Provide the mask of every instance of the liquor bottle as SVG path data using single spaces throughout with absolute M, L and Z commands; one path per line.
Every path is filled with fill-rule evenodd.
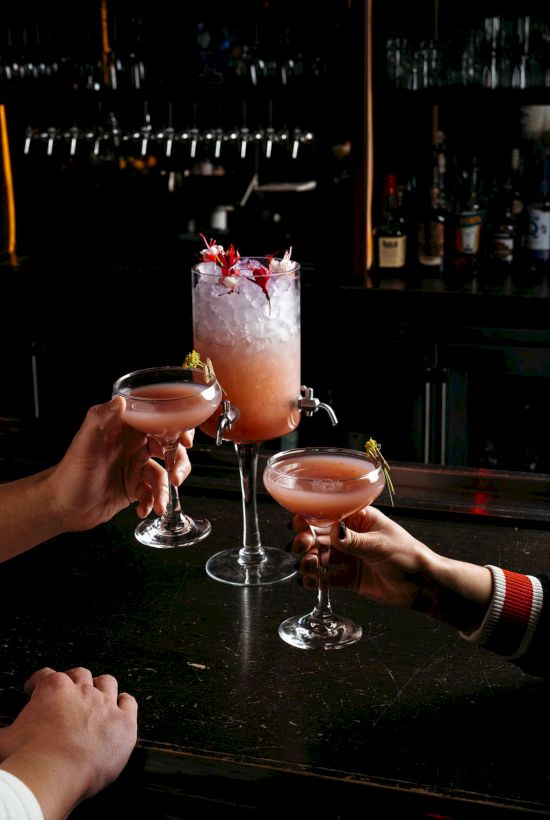
M 513 148 L 511 154 L 511 158 L 509 182 L 509 186 L 511 190 L 512 205 L 514 217 L 519 224 L 525 225 L 525 220 L 526 212 L 524 191 L 523 190 L 521 154 L 519 148 Z
M 449 210 L 446 189 L 446 157 L 443 134 L 439 132 L 436 138 L 432 168 L 432 178 L 429 193 L 429 202 L 424 216 L 420 219 L 418 227 L 418 246 L 417 257 L 420 279 L 425 287 L 428 280 L 440 283 L 439 287 L 443 287 L 443 276 L 448 262 Z
M 530 283 L 535 291 L 540 288 L 546 289 L 548 273 L 550 266 L 550 147 L 546 146 L 543 152 L 539 180 L 538 193 L 528 207 L 528 228 L 526 244 L 526 252 Z
M 399 205 L 398 197 L 397 180 L 395 175 L 385 175 L 384 180 L 384 192 L 382 212 L 380 222 L 375 233 L 376 263 L 378 284 L 385 284 L 383 286 L 404 287 L 404 275 L 406 266 L 407 250 L 407 232 L 402 211 Z
M 510 170 L 502 186 L 496 185 L 492 196 L 490 223 L 490 236 L 488 251 L 488 260 L 484 275 L 483 289 L 508 294 L 517 286 L 517 277 L 520 267 L 525 230 L 525 217 L 526 213 L 520 181 L 520 155 L 518 149 L 512 149 Z
M 479 164 L 474 157 L 470 171 L 464 170 L 462 178 L 462 190 L 456 203 L 455 222 L 455 239 L 453 265 L 453 278 L 457 287 L 461 289 L 476 290 L 478 286 L 478 280 L 479 264 L 483 249 L 484 230 L 487 216 L 484 199 L 482 195 Z
M 490 228 L 490 234 L 487 263 L 484 267 L 482 286 L 483 292 L 511 293 L 512 287 L 512 277 L 515 265 L 517 251 L 516 246 L 517 239 L 516 230 L 516 223 L 513 211 L 513 202 L 510 188 L 504 187 L 495 190 L 491 207 Z
M 406 264 L 407 272 L 407 276 L 412 275 L 416 267 L 418 255 L 418 232 L 417 227 L 419 207 L 417 179 L 415 175 L 411 175 L 402 188 L 402 193 L 399 199 L 399 204 L 402 212 L 407 235 Z

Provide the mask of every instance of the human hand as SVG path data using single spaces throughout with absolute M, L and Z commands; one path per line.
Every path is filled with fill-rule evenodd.
M 89 529 L 108 520 L 134 500 L 138 502 L 136 512 L 143 519 L 153 510 L 160 516 L 165 510 L 169 495 L 165 469 L 154 458 L 162 458 L 162 451 L 156 440 L 132 428 L 123 421 L 122 416 L 125 406 L 125 398 L 117 396 L 107 403 L 90 408 L 82 425 L 61 461 L 49 473 L 47 480 L 54 515 L 59 518 L 61 532 Z M 192 469 L 185 449 L 192 446 L 194 433 L 193 429 L 182 436 L 174 465 L 170 472 L 170 482 L 178 487 Z
M 490 571 L 486 568 L 438 555 L 375 507 L 369 506 L 346 518 L 344 526 L 337 524 L 332 527 L 330 535 L 331 545 L 328 561 L 328 574 L 331 587 L 350 589 L 377 602 L 415 609 L 449 622 L 463 630 L 474 628 L 480 623 L 492 593 L 492 579 Z M 313 535 L 304 520 L 295 515 L 292 524 L 297 534 L 293 539 L 291 551 L 300 557 L 300 571 L 304 588 L 315 589 L 318 585 L 318 552 Z
M 66 817 L 78 802 L 95 794 L 118 777 L 128 760 L 137 740 L 137 704 L 133 696 L 119 692 L 116 679 L 109 675 L 93 677 L 89 669 L 76 668 L 64 673 L 45 667 L 34 673 L 24 685 L 30 700 L 10 726 L 0 729 L 0 767 L 22 780 L 32 791 L 40 804 L 46 820 Z
M 422 565 L 427 548 L 400 526 L 374 507 L 369 506 L 346 518 L 344 526 L 337 524 L 332 527 L 330 535 L 331 545 L 328 561 L 328 571 L 331 587 L 350 589 L 365 597 L 399 606 L 410 606 L 414 602 L 418 589 L 418 573 L 422 571 Z M 318 552 L 314 537 L 304 520 L 295 515 L 292 524 L 297 533 L 292 543 L 292 553 L 302 556 L 300 566 L 304 588 L 316 588 L 318 584 Z

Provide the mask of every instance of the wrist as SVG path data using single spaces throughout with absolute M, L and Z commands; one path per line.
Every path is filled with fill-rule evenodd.
M 36 507 L 40 512 L 45 531 L 45 535 L 42 540 L 62 534 L 68 530 L 64 520 L 64 513 L 61 505 L 59 501 L 59 490 L 55 476 L 56 467 L 52 467 L 34 476 L 35 482 L 32 492 L 32 498 Z
M 45 820 L 60 820 L 67 817 L 79 802 L 86 797 L 89 791 L 89 786 L 82 767 L 74 768 L 71 761 L 63 757 L 58 757 L 50 750 L 46 753 L 24 750 L 20 750 L 4 760 L 0 768 L 17 778 L 31 791 L 39 804 Z
M 26 784 L 19 778 L 0 767 L 0 811 L 3 812 L 2 816 L 17 818 L 25 818 L 28 820 L 45 820 L 41 807 L 34 794 Z
M 445 557 L 428 550 L 423 557 L 424 570 L 423 575 L 425 579 L 420 596 L 425 602 L 423 609 L 432 617 L 448 623 L 463 632 L 470 632 L 476 630 L 482 622 L 491 601 L 493 582 L 490 570 L 486 567 Z

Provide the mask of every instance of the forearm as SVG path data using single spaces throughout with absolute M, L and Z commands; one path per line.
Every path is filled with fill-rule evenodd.
M 480 566 L 441 557 L 433 554 L 425 558 L 425 582 L 418 597 L 421 604 L 418 608 L 437 618 L 454 625 L 465 639 L 518 664 L 531 674 L 549 676 L 550 664 L 547 642 L 549 615 L 544 606 L 544 596 L 550 586 L 550 577 L 526 575 L 494 566 Z
M 441 556 L 427 549 L 422 557 L 423 570 L 418 575 L 418 591 L 413 608 L 424 612 L 437 619 L 448 623 L 464 633 L 472 632 L 480 626 L 487 611 L 493 591 L 493 582 L 490 570 L 485 567 Z
M 29 788 L 39 804 L 43 814 L 44 820 L 62 820 L 67 817 L 83 796 L 79 785 L 81 781 L 78 773 L 73 770 L 65 761 L 57 761 L 54 755 L 48 753 L 40 754 L 23 751 L 14 754 L 1 763 L 1 769 L 16 777 Z
M 0 484 L 0 561 L 4 561 L 40 543 L 61 533 L 63 529 L 55 513 L 49 486 L 50 469 L 9 483 Z

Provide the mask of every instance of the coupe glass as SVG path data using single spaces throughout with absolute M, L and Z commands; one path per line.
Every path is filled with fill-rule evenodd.
M 120 395 L 127 401 L 123 417 L 128 425 L 156 439 L 162 449 L 166 469 L 168 474 L 169 502 L 163 515 L 153 520 L 145 520 L 138 525 L 135 531 L 136 540 L 147 546 L 164 549 L 187 546 L 199 542 L 208 536 L 211 530 L 210 522 L 205 519 L 193 519 L 182 512 L 178 489 L 170 483 L 169 473 L 174 465 L 179 441 L 182 433 L 198 426 L 214 413 L 221 401 L 221 389 L 216 378 L 202 369 L 167 366 L 138 370 L 123 376 L 116 381 L 113 388 L 113 396 Z
M 243 546 L 215 553 L 207 562 L 206 571 L 213 579 L 238 586 L 265 585 L 285 580 L 295 574 L 294 559 L 280 548 L 262 546 L 258 522 L 256 485 L 258 452 L 261 442 L 283 436 L 295 430 L 300 420 L 299 403 L 301 388 L 300 351 L 300 265 L 287 260 L 284 272 L 271 272 L 263 278 L 252 272 L 262 269 L 270 271 L 270 259 L 257 257 L 240 259 L 234 268 L 235 276 L 222 276 L 219 267 L 212 263 L 200 263 L 192 268 L 194 347 L 205 361 L 207 356 L 215 363 L 217 376 L 226 393 L 223 397 L 239 410 L 239 417 L 230 427 L 220 422 L 220 414 L 214 414 L 201 428 L 205 433 L 233 442 L 237 453 L 242 494 Z
M 373 502 L 382 491 L 386 483 L 383 466 L 373 457 L 362 452 L 341 448 L 311 447 L 280 452 L 270 457 L 263 473 L 264 485 L 271 496 L 290 512 L 304 517 L 317 541 L 319 553 L 319 582 L 317 604 L 310 613 L 285 620 L 279 627 L 279 635 L 284 641 L 298 648 L 335 650 L 356 642 L 361 638 L 362 628 L 349 619 L 334 614 L 331 607 L 329 593 L 328 563 L 330 551 L 330 530 L 333 525 Z

